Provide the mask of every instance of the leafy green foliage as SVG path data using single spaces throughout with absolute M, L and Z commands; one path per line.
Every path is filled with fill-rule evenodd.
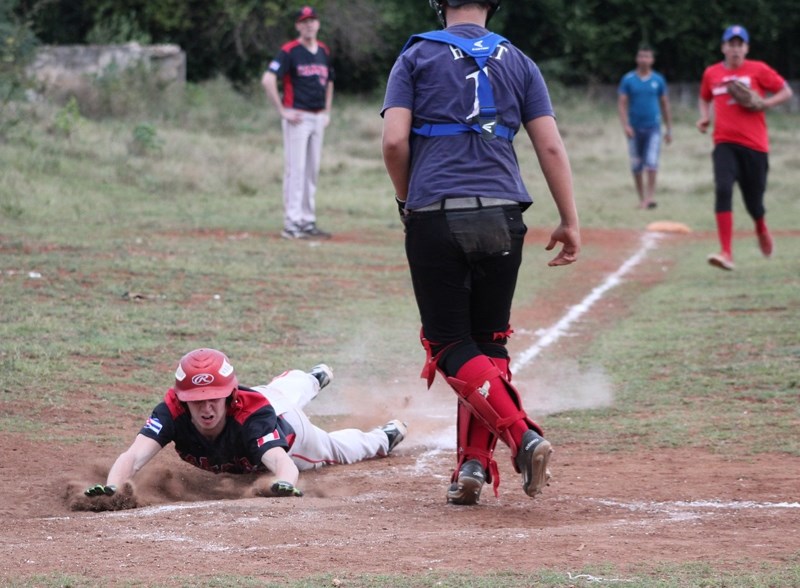
M 565 83 L 616 82 L 622 73 L 632 68 L 636 48 L 645 41 L 657 51 L 657 66 L 670 80 L 697 81 L 706 65 L 720 58 L 719 41 L 723 27 L 738 21 L 748 27 L 753 39 L 750 56 L 767 61 L 788 78 L 800 76 L 800 44 L 796 41 L 800 19 L 795 0 L 755 0 L 747 5 L 733 0 L 706 2 L 699 0 L 541 0 L 526 2 L 505 0 L 491 25 L 536 60 L 551 80 Z M 241 86 L 259 77 L 281 45 L 296 36 L 291 17 L 301 3 L 297 0 L 210 0 L 202 3 L 189 0 L 165 0 L 157 3 L 144 0 L 52 0 L 47 10 L 36 13 L 36 31 L 47 43 L 123 42 L 131 41 L 179 44 L 189 56 L 188 79 L 205 80 L 221 74 Z M 399 49 L 410 34 L 440 26 L 426 0 L 319 0 L 314 3 L 323 21 L 320 36 L 333 50 L 338 88 L 353 92 L 380 90 Z
M 95 44 L 122 44 L 134 41 L 143 44 L 147 44 L 151 43 L 151 37 L 149 33 L 145 32 L 137 22 L 136 14 L 132 12 L 127 14 L 116 13 L 111 14 L 108 19 L 103 19 L 97 22 L 88 34 L 86 39 L 88 43 Z
M 751 57 L 767 61 L 789 79 L 799 74 L 800 47 L 794 33 L 800 25 L 798 10 L 788 8 L 790 0 L 759 0 L 747 5 L 731 0 L 704 2 L 697 0 L 658 0 L 647 2 L 631 0 L 540 0 L 536 2 L 505 2 L 499 14 L 503 33 L 536 60 L 545 72 L 565 83 L 616 82 L 623 72 L 632 68 L 637 47 L 644 41 L 655 48 L 657 56 L 656 67 L 671 80 L 693 81 L 699 79 L 705 66 L 720 59 L 720 36 L 725 26 L 737 22 L 745 25 L 751 33 Z
M 76 98 L 72 97 L 63 107 L 56 112 L 53 124 L 53 130 L 58 133 L 67 138 L 71 138 L 74 132 L 79 125 L 82 119 L 79 106 Z
M 134 128 L 132 132 L 132 140 L 129 146 L 129 150 L 132 154 L 139 155 L 156 154 L 161 153 L 164 141 L 158 134 L 156 127 L 150 123 L 139 123 Z
M 31 30 L 29 21 L 26 16 L 20 16 L 17 11 L 19 0 L 4 0 L 0 5 L 0 139 L 8 130 L 19 122 L 20 116 L 17 109 L 7 108 L 11 101 L 19 98 L 31 86 L 25 74 L 25 68 L 33 57 L 38 41 Z M 36 6 L 42 6 L 41 2 Z

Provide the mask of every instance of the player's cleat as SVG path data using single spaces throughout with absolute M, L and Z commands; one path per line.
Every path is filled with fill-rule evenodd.
M 764 257 L 768 258 L 771 257 L 773 250 L 773 243 L 771 235 L 768 230 L 764 230 L 766 231 L 757 233 L 758 240 L 760 249 Z
M 308 373 L 316 378 L 319 382 L 319 386 L 320 390 L 326 387 L 333 380 L 333 374 L 332 369 L 327 365 L 323 363 L 314 366 Z
M 709 264 L 713 266 L 724 270 L 731 271 L 735 269 L 735 265 L 732 259 L 727 255 L 723 253 L 709 255 L 707 259 Z
M 549 442 L 533 430 L 528 430 L 523 436 L 521 446 L 515 458 L 515 462 L 522 474 L 523 482 L 523 489 L 528 496 L 533 497 L 540 493 L 551 477 L 547 467 L 554 450 Z
M 407 433 L 407 425 L 403 422 L 395 418 L 394 420 L 390 421 L 381 427 L 380 428 L 387 436 L 389 444 L 386 454 L 390 453 L 404 438 Z
M 447 492 L 447 502 L 451 504 L 464 505 L 473 505 L 479 502 L 480 494 L 486 478 L 485 471 L 479 461 L 474 459 L 465 461 L 460 467 L 457 481 L 452 482 Z
M 285 239 L 290 240 L 307 239 L 308 235 L 304 231 L 297 229 L 290 229 L 284 228 L 281 233 L 281 237 Z
M 314 239 L 327 239 L 331 238 L 331 234 L 318 228 L 315 223 L 311 223 L 303 227 L 302 232 L 304 236 L 303 238 Z

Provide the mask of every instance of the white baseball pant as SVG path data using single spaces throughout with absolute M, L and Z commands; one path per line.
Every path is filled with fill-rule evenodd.
M 316 113 L 301 110 L 302 120 L 294 125 L 283 118 L 282 123 L 284 150 L 284 171 L 283 190 L 284 212 L 284 228 L 290 231 L 301 230 L 316 222 L 315 207 L 315 197 L 320 166 L 323 141 L 327 114 L 322 112 Z
M 277 414 L 282 415 L 295 431 L 297 437 L 288 453 L 300 471 L 319 468 L 326 465 L 354 463 L 366 459 L 387 455 L 389 443 L 387 435 L 379 428 L 367 431 L 351 428 L 328 433 L 312 423 L 302 409 L 309 402 L 319 393 L 319 381 L 311 374 L 298 370 L 290 370 L 272 380 L 269 384 L 252 388 L 265 396 L 273 406 Z

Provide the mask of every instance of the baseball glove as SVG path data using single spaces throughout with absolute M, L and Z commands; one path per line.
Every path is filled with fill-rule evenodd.
M 764 110 L 764 102 L 762 97 L 756 92 L 738 80 L 731 80 L 726 83 L 728 94 L 741 106 L 752 111 L 759 111 Z

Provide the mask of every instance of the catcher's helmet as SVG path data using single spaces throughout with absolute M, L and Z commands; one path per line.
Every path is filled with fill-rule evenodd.
M 228 359 L 222 352 L 212 349 L 200 348 L 187 353 L 180 361 L 175 374 L 175 383 L 174 390 L 179 400 L 184 402 L 223 398 L 230 396 L 238 388 L 238 382 L 233 368 Z
M 453 7 L 456 7 L 472 3 L 480 3 L 489 5 L 489 12 L 487 18 L 487 24 L 496 11 L 500 8 L 500 0 L 429 0 L 429 4 L 435 11 L 442 25 L 446 27 L 443 4 L 446 4 Z

